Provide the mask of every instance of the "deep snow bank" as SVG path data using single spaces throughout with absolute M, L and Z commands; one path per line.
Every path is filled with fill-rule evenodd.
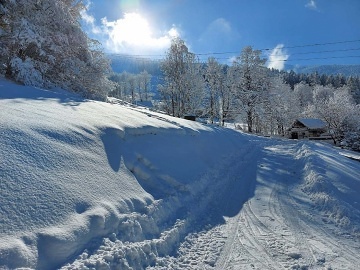
M 148 249 L 158 254 L 170 252 L 183 227 L 182 222 L 177 218 L 182 217 L 183 203 L 194 204 L 194 196 L 202 192 L 200 185 L 196 194 L 188 188 L 210 167 L 216 164 L 219 158 L 234 152 L 244 143 L 244 139 L 239 133 L 218 128 L 211 128 L 194 122 L 173 118 L 145 110 L 86 100 L 60 90 L 50 91 L 16 85 L 2 79 L 0 83 L 0 150 L 1 154 L 0 171 L 0 266 L 12 268 L 23 267 L 50 269 L 59 267 L 84 250 L 99 246 L 102 238 L 107 235 L 114 240 L 131 241 L 156 237 L 155 249 Z
M 299 143 L 295 157 L 299 160 L 299 165 L 303 166 L 303 177 L 302 190 L 309 195 L 315 206 L 323 215 L 323 220 L 328 223 L 333 223 L 347 230 L 351 233 L 359 237 L 360 235 L 360 204 L 359 200 L 360 180 L 360 167 L 358 162 L 354 161 L 343 155 L 336 149 L 332 147 L 317 143 Z

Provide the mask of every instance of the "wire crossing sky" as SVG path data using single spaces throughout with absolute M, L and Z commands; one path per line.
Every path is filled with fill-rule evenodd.
M 246 46 L 251 46 L 255 49 L 262 49 L 264 57 L 268 59 L 268 66 L 283 69 L 285 61 L 295 65 L 340 64 L 360 64 L 359 52 L 360 44 L 360 0 L 298 0 L 294 1 L 282 0 L 243 0 L 213 1 L 199 0 L 195 1 L 187 0 L 122 0 L 118 1 L 104 0 L 86 0 L 87 10 L 83 14 L 83 27 L 90 37 L 99 40 L 106 52 L 155 59 L 161 59 L 169 47 L 172 37 L 179 37 L 183 39 L 191 52 L 195 53 L 202 62 L 211 56 L 224 63 L 230 63 L 241 51 Z

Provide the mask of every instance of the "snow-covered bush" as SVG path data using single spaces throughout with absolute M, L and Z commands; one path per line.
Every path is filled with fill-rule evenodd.
M 341 146 L 355 151 L 359 151 L 360 153 L 360 130 L 356 131 L 358 132 L 349 132 L 345 133 L 345 136 L 342 142 L 341 141 Z
M 12 74 L 11 74 L 13 78 L 17 81 L 22 83 L 26 85 L 29 85 L 41 87 L 44 85 L 42 75 L 34 66 L 33 62 L 30 58 L 26 58 L 23 62 L 21 58 L 15 57 L 10 62 Z

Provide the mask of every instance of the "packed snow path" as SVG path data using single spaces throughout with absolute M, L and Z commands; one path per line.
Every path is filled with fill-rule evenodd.
M 230 219 L 224 231 L 230 236 L 226 242 L 220 257 L 216 264 L 216 269 L 356 269 L 359 262 L 359 237 L 349 237 L 349 235 L 340 235 L 334 226 L 326 223 L 332 222 L 321 217 L 311 201 L 307 201 L 299 188 L 304 182 L 304 159 L 309 159 L 305 144 L 299 148 L 299 144 L 284 143 L 276 145 L 266 146 L 258 160 L 257 177 L 257 186 L 254 196 L 244 204 L 239 214 Z M 360 179 L 359 171 L 355 172 L 355 178 Z M 323 192 L 319 188 L 316 192 Z
M 12 84 L 0 79 L 0 196 L 0 269 L 26 268 L 43 270 L 52 269 L 308 269 L 358 269 L 360 262 L 360 162 L 340 154 L 338 149 L 318 143 L 257 137 L 232 130 L 174 118 L 142 108 L 84 100 L 63 91 L 55 92 Z
M 176 241 L 172 242 L 175 248 L 171 253 L 159 254 L 153 262 L 154 266 L 144 265 L 139 267 L 150 269 L 304 269 L 357 269 L 360 262 L 359 213 L 358 196 L 360 177 L 359 164 L 337 155 L 337 151 L 326 146 L 309 142 L 292 142 L 248 136 L 248 145 L 210 171 L 203 177 L 211 187 L 197 196 L 195 209 L 188 209 L 181 226 L 189 227 L 176 236 Z M 108 265 L 118 251 L 140 245 L 133 243 L 118 246 L 109 240 L 103 243 L 100 251 L 84 259 L 80 258 L 64 269 L 88 265 Z M 347 186 L 333 186 L 348 184 L 358 189 L 351 192 Z M 104 260 L 104 250 L 111 250 L 108 254 L 109 261 Z M 341 171 L 330 166 L 342 166 Z M 342 178 L 349 174 L 354 174 L 346 180 Z M 348 191 L 351 198 L 343 197 Z M 325 180 L 326 174 L 333 178 Z

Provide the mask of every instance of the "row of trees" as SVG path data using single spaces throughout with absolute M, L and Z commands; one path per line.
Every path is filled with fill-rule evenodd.
M 245 47 L 231 66 L 219 64 L 214 58 L 209 58 L 206 64 L 200 63 L 193 53 L 189 52 L 183 40 L 176 38 L 172 43 L 166 57 L 161 64 L 164 76 L 164 81 L 158 88 L 162 96 L 163 108 L 171 115 L 181 117 L 187 114 L 194 114 L 198 116 L 206 116 L 211 123 L 218 121 L 223 125 L 225 119 L 244 123 L 248 131 L 266 134 L 278 134 L 283 135 L 295 119 L 302 117 L 315 117 L 320 118 L 327 122 L 332 131 L 333 137 L 337 142 L 350 132 L 359 132 L 360 122 L 360 108 L 355 102 L 351 94 L 351 88 L 345 84 L 336 87 L 330 83 L 322 85 L 315 80 L 311 82 L 301 81 L 293 85 L 288 83 L 283 73 L 272 71 L 265 67 L 265 59 L 261 58 L 261 51 L 255 50 L 251 47 Z
M 134 74 L 126 72 L 118 73 L 114 73 L 108 78 L 114 83 L 115 87 L 112 91 L 109 92 L 109 96 L 115 97 L 134 104 L 138 101 L 142 102 L 145 101 L 151 101 L 153 94 L 151 91 L 151 80 L 152 76 L 148 72 L 144 70 L 138 74 Z
M 164 109 L 170 114 L 174 116 L 181 117 L 187 114 L 203 115 L 208 117 L 211 123 L 216 119 L 223 123 L 225 119 L 228 119 L 237 115 L 241 115 L 245 117 L 245 121 L 249 132 L 257 131 L 261 132 L 260 117 L 260 112 L 266 110 L 265 106 L 269 99 L 268 91 L 271 83 L 268 70 L 265 66 L 265 60 L 260 57 L 262 51 L 254 50 L 250 47 L 244 48 L 240 56 L 237 57 L 232 66 L 225 66 L 220 64 L 213 58 L 210 57 L 206 65 L 201 64 L 197 59 L 193 53 L 189 52 L 183 40 L 176 38 L 173 41 L 165 59 L 162 63 L 162 68 L 164 75 L 164 83 L 158 87 L 161 94 L 164 105 Z
M 81 11 L 85 8 L 81 0 L 0 0 L 0 72 L 10 78 L 24 84 L 45 87 L 52 87 L 56 86 L 75 91 L 91 98 L 105 98 L 108 90 L 112 88 L 112 84 L 108 79 L 110 68 L 109 62 L 103 53 L 97 41 L 89 39 L 80 27 Z
M 342 74 L 331 75 L 323 74 L 320 75 L 317 71 L 309 74 L 300 73 L 296 73 L 292 70 L 289 72 L 273 70 L 272 72 L 275 74 L 279 74 L 283 77 L 285 82 L 290 85 L 291 88 L 294 89 L 295 85 L 300 83 L 304 83 L 310 86 L 320 85 L 323 86 L 329 86 L 335 88 L 335 89 L 347 86 L 351 92 L 352 95 L 357 103 L 360 103 L 360 76 L 349 76 L 347 77 Z

